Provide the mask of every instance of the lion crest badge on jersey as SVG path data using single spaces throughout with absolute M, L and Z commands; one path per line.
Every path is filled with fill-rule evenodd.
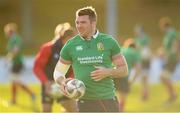
M 97 48 L 99 51 L 103 51 L 104 50 L 104 46 L 102 42 L 98 42 L 100 43 L 97 43 Z
M 76 46 L 76 51 L 82 51 L 83 49 L 83 47 L 81 46 Z

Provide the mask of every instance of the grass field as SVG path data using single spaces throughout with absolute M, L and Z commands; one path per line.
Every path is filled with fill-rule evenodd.
M 168 97 L 166 90 L 161 84 L 151 85 L 150 88 L 150 96 L 148 101 L 142 101 L 140 96 L 141 86 L 138 84 L 137 84 L 132 87 L 131 92 L 129 95 L 126 106 L 125 107 L 125 111 L 132 112 L 180 112 L 180 108 L 179 110 L 180 104 L 180 97 L 172 104 L 167 106 L 167 105 L 164 104 L 165 101 Z M 40 86 L 38 85 L 31 85 L 31 86 L 36 93 L 37 96 L 36 109 L 35 111 L 32 109 L 32 105 L 31 100 L 26 93 L 20 90 L 19 89 L 18 99 L 17 97 L 18 104 L 16 105 L 11 105 L 9 104 L 10 94 L 10 89 L 9 85 L 2 85 L 1 83 L 0 88 L 0 112 L 29 112 L 41 111 L 40 96 Z M 55 103 L 53 107 L 53 112 L 57 112 L 61 109 L 64 109 L 56 103 Z M 180 95 L 180 83 L 176 83 L 175 86 L 178 95 Z

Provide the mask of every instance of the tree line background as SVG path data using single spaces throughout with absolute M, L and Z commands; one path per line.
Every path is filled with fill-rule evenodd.
M 74 26 L 75 26 L 74 22 L 75 18 L 75 11 L 79 8 L 92 5 L 96 9 L 98 16 L 98 23 L 97 28 L 102 32 L 107 32 L 107 25 L 106 20 L 107 12 L 106 14 L 107 4 L 107 0 L 0 0 L 0 56 L 5 55 L 6 51 L 6 46 L 7 40 L 4 35 L 3 30 L 3 26 L 9 22 L 14 22 L 18 24 L 19 28 L 19 34 L 23 37 L 24 43 L 23 52 L 27 55 L 35 55 L 39 49 L 39 48 L 43 43 L 48 41 L 52 39 L 54 35 L 54 29 L 57 24 L 64 22 L 70 22 Z M 170 17 L 173 21 L 173 25 L 180 31 L 180 17 L 179 13 L 180 9 L 180 0 L 116 0 L 117 10 L 117 39 L 121 45 L 126 38 L 133 37 L 133 28 L 136 24 L 140 24 L 144 25 L 146 32 L 150 35 L 151 39 L 153 45 L 151 45 L 154 51 L 161 43 L 163 34 L 159 29 L 158 23 L 160 18 L 166 16 Z M 23 30 L 26 29 L 26 31 Z

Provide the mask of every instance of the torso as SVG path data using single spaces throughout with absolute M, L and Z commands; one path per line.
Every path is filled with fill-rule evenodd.
M 90 74 L 91 72 L 95 70 L 95 66 L 112 67 L 112 62 L 111 60 L 113 48 L 114 45 L 110 42 L 112 41 L 113 42 L 111 37 L 108 36 L 100 33 L 98 37 L 94 39 L 94 38 L 89 41 L 84 40 L 79 36 L 78 35 L 74 38 L 66 45 L 68 49 L 67 48 L 67 52 L 71 55 L 68 56 L 71 56 L 72 64 L 75 75 L 76 78 L 82 80 L 85 84 L 87 89 L 86 92 L 85 96 L 82 98 L 89 99 L 96 99 L 96 98 L 100 99 L 109 98 L 113 98 L 114 96 L 114 84 L 112 78 L 109 77 L 97 82 L 91 79 Z M 61 56 L 64 58 L 65 58 L 63 55 Z

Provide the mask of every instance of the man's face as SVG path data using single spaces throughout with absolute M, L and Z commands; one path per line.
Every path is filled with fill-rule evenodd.
M 95 22 L 90 21 L 89 16 L 87 15 L 83 15 L 85 16 L 76 16 L 76 21 L 75 19 L 76 27 L 78 31 L 81 36 L 86 38 L 87 37 L 92 33 L 94 26 Z
M 161 31 L 164 32 L 166 29 L 165 25 L 161 24 L 159 26 Z
M 9 29 L 4 32 L 6 37 L 9 38 L 12 36 L 13 32 L 13 31 Z

